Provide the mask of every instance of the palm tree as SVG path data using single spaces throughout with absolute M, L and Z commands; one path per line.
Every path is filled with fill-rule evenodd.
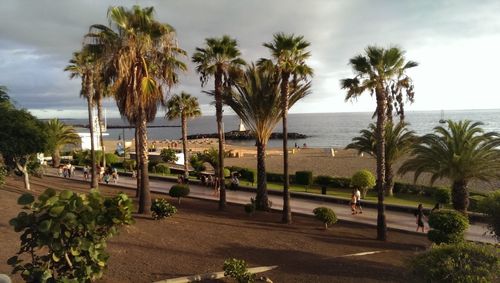
M 499 134 L 495 132 L 484 132 L 481 122 L 462 121 L 456 122 L 447 120 L 448 129 L 438 126 L 434 128 L 434 133 L 428 134 L 421 137 L 420 142 L 413 147 L 412 157 L 404 162 L 398 171 L 401 175 L 411 171 L 414 172 L 414 178 L 416 182 L 422 173 L 431 173 L 430 184 L 441 178 L 448 178 L 452 183 L 452 199 L 453 207 L 462 213 L 466 213 L 469 203 L 468 183 L 474 179 L 485 181 L 489 181 L 500 178 L 500 143 Z
M 283 133 L 283 155 L 284 177 L 283 202 L 283 210 L 282 223 L 292 223 L 290 201 L 288 163 L 288 141 L 287 118 L 289 108 L 289 96 L 291 92 L 297 85 L 300 80 L 306 80 L 313 75 L 313 70 L 305 62 L 311 55 L 307 49 L 311 44 L 305 40 L 303 36 L 288 35 L 283 33 L 276 33 L 272 42 L 264 43 L 263 46 L 267 47 L 271 52 L 271 56 L 275 59 L 275 63 L 268 59 L 263 59 L 259 60 L 258 65 L 269 70 L 274 70 L 277 76 L 281 80 L 280 85 Z
M 391 196 L 393 195 L 393 177 L 394 177 L 392 165 L 400 158 L 409 152 L 416 138 L 414 132 L 407 129 L 408 123 L 401 122 L 395 125 L 391 123 L 387 123 L 385 129 L 385 165 L 386 169 L 385 180 L 385 189 L 386 195 Z M 360 131 L 360 136 L 356 137 L 352 139 L 353 142 L 346 146 L 346 149 L 354 149 L 361 153 L 365 153 L 370 155 L 375 158 L 377 157 L 376 128 L 375 124 L 371 123 L 368 128 Z
M 98 188 L 98 182 L 96 168 L 96 162 L 94 138 L 94 120 L 92 107 L 94 107 L 94 87 L 93 82 L 94 70 L 93 63 L 95 59 L 92 53 L 87 48 L 83 48 L 82 51 L 73 53 L 73 57 L 69 62 L 71 63 L 64 70 L 70 72 L 70 77 L 71 79 L 79 77 L 82 79 L 80 96 L 85 98 L 87 101 L 89 125 L 91 144 L 91 182 L 90 184 L 91 188 Z
M 8 94 L 8 90 L 6 86 L 0 85 L 0 104 L 5 103 L 10 101 L 10 98 Z
M 273 130 L 282 117 L 282 112 L 280 96 L 280 82 L 275 79 L 274 74 L 258 69 L 252 64 L 246 71 L 240 79 L 236 80 L 235 87 L 237 91 L 224 96 L 224 102 L 232 108 L 235 113 L 239 116 L 247 127 L 254 133 L 257 147 L 257 188 L 256 203 L 257 209 L 264 210 L 269 210 L 269 205 L 267 189 L 265 162 L 266 156 L 266 145 Z M 310 93 L 310 83 L 298 85 L 289 92 L 289 107 L 293 106 L 295 102 Z
M 200 79 L 202 87 L 207 83 L 210 77 L 214 77 L 216 117 L 218 130 L 219 158 L 218 166 L 221 168 L 217 169 L 219 180 L 224 180 L 224 136 L 222 122 L 222 100 L 223 88 L 229 87 L 234 76 L 245 63 L 239 56 L 241 55 L 237 45 L 237 41 L 226 35 L 220 38 L 209 38 L 205 39 L 206 46 L 203 48 L 196 48 L 196 52 L 192 55 L 192 61 L 197 65 L 196 70 L 200 75 Z M 226 194 L 224 182 L 221 182 L 220 190 L 219 209 L 222 210 L 226 208 Z
M 411 81 L 405 73 L 407 69 L 417 66 L 418 64 L 412 61 L 405 61 L 404 52 L 396 47 L 391 47 L 387 49 L 374 46 L 370 46 L 365 49 L 365 55 L 357 55 L 349 60 L 355 74 L 355 78 L 349 78 L 341 80 L 342 89 L 347 89 L 346 100 L 350 100 L 355 99 L 365 92 L 375 94 L 377 103 L 376 111 L 377 115 L 376 140 L 377 140 L 377 179 L 378 201 L 377 234 L 377 239 L 386 241 L 387 237 L 387 230 L 385 213 L 384 196 L 386 168 L 385 167 L 385 128 L 387 117 L 387 103 L 392 85 L 400 85 L 403 90 L 411 87 Z M 402 80 L 408 82 L 408 84 L 401 84 Z
M 187 146 L 187 119 L 201 116 L 201 112 L 198 101 L 196 97 L 191 97 L 191 95 L 181 91 L 181 94 L 172 96 L 167 103 L 167 112 L 166 117 L 170 120 L 181 118 L 182 132 L 183 147 L 184 159 L 184 174 L 187 181 L 189 176 L 188 165 L 189 160 Z
M 182 55 L 186 55 L 186 52 L 178 47 L 176 39 L 175 29 L 170 25 L 156 21 L 153 15 L 154 7 L 143 8 L 134 5 L 130 10 L 123 7 L 111 7 L 108 11 L 108 17 L 112 27 L 97 25 L 90 26 L 93 31 L 88 36 L 103 46 L 107 62 L 108 73 L 112 82 L 110 90 L 114 95 L 121 115 L 131 123 L 135 123 L 139 138 L 138 142 L 140 161 L 138 165 L 140 173 L 139 213 L 146 213 L 149 209 L 151 202 L 149 186 L 148 165 L 147 123 L 154 120 L 159 105 L 164 105 L 164 87 L 170 88 L 178 83 L 178 71 L 186 71 L 186 65 L 177 58 Z
M 68 144 L 72 144 L 74 145 L 80 143 L 80 138 L 73 127 L 65 124 L 56 118 L 48 121 L 46 129 L 49 141 L 48 143 L 52 158 L 53 163 L 53 167 L 58 167 L 60 164 L 60 151 L 64 145 Z

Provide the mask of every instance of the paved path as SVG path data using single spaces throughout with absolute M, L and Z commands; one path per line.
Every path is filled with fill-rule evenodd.
M 317 200 L 302 199 L 291 197 L 291 204 L 292 212 L 297 213 L 312 215 L 312 210 L 319 206 L 325 206 L 333 209 L 339 219 L 354 222 L 367 224 L 375 226 L 377 221 L 377 210 L 374 208 L 364 208 L 362 214 L 352 215 L 350 210 L 350 206 Z M 415 232 L 416 228 L 416 220 L 412 213 L 386 210 L 387 227 L 401 230 Z M 475 223 L 471 224 L 466 234 L 466 239 L 475 241 L 488 242 L 493 243 L 494 239 L 490 236 L 484 234 L 488 231 L 485 223 Z M 251 197 L 255 197 L 255 194 L 251 192 L 226 190 L 226 202 L 242 204 L 249 203 Z M 197 184 L 190 184 L 190 197 L 214 200 L 218 200 L 211 189 Z M 152 192 L 168 193 L 169 188 L 175 183 L 163 180 L 156 180 L 150 179 L 150 188 Z M 136 179 L 121 175 L 117 185 L 130 188 L 136 188 Z M 269 198 L 272 202 L 273 209 L 281 209 L 283 205 L 283 201 L 281 196 L 269 195 Z M 76 175 L 72 177 L 74 179 L 83 180 L 82 172 L 75 171 Z M 56 176 L 56 171 L 48 169 L 48 175 Z M 426 229 L 428 228 L 426 222 Z

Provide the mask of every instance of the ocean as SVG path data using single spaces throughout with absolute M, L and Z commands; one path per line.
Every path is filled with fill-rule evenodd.
M 289 145 L 293 147 L 296 142 L 300 147 L 305 143 L 308 147 L 337 148 L 342 148 L 351 142 L 352 138 L 358 135 L 360 130 L 367 128 L 368 124 L 377 122 L 372 117 L 373 112 L 357 112 L 355 113 L 326 113 L 304 114 L 289 114 L 288 124 L 289 132 L 295 132 L 307 135 L 307 139 L 289 140 Z M 480 121 L 484 123 L 484 131 L 495 131 L 500 132 L 500 109 L 493 110 L 452 110 L 444 112 L 444 119 Z M 441 111 L 408 111 L 406 115 L 406 121 L 410 124 L 410 128 L 420 135 L 430 133 L 434 127 L 438 126 L 441 115 Z M 188 134 L 203 134 L 216 132 L 216 121 L 215 116 L 204 116 L 188 121 Z M 148 128 L 148 140 L 178 139 L 181 137 L 181 127 L 165 127 L 163 128 Z M 133 139 L 134 129 L 108 129 L 109 135 L 104 139 L 116 140 L 124 135 L 126 140 Z M 237 130 L 239 126 L 239 118 L 234 115 L 228 115 L 223 118 L 225 131 Z M 158 117 L 151 125 L 180 126 L 180 120 L 168 121 Z M 110 125 L 127 125 L 127 122 L 119 118 L 111 118 L 106 122 Z M 87 120 L 75 119 L 62 120 L 70 124 L 87 124 Z M 268 147 L 282 147 L 282 140 L 270 140 Z M 228 143 L 242 145 L 254 145 L 254 141 L 228 141 Z M 278 124 L 274 132 L 281 132 L 281 124 Z M 80 132 L 87 129 L 79 129 Z

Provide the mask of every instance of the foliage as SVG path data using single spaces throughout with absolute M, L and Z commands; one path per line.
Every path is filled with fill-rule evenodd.
M 201 111 L 199 107 L 198 99 L 185 92 L 181 92 L 181 95 L 175 94 L 169 99 L 167 103 L 167 112 L 165 117 L 170 120 L 173 120 L 179 118 L 183 119 L 186 118 L 192 118 L 201 116 Z
M 122 159 L 119 156 L 113 153 L 105 153 L 106 164 L 112 164 L 117 163 Z
M 323 187 L 329 186 L 333 178 L 331 176 L 325 175 L 319 175 L 314 178 L 314 183 Z
M 492 234 L 500 241 L 500 191 L 498 190 L 492 193 L 491 193 L 479 203 L 479 207 L 482 212 L 488 215 L 489 223 L 489 229 Z
M 20 212 L 16 218 L 11 219 L 9 223 L 13 226 L 16 232 L 22 232 L 19 255 L 28 254 L 31 261 L 26 262 L 16 255 L 8 260 L 13 269 L 14 273 L 20 272 L 24 280 L 30 282 L 86 282 L 100 278 L 106 266 L 109 256 L 105 251 L 106 241 L 118 232 L 119 227 L 133 223 L 132 212 L 132 200 L 122 193 L 112 198 L 105 198 L 96 190 L 92 190 L 87 194 L 77 194 L 70 191 L 63 191 L 59 193 L 52 189 L 48 189 L 38 197 L 38 201 L 30 194 L 24 194 L 18 200 L 18 204 L 23 205 L 23 209 L 28 211 Z
M 170 174 L 170 169 L 167 165 L 163 164 L 159 164 L 155 166 L 155 173 L 161 174 L 163 175 Z
M 411 271 L 411 275 L 419 281 L 424 282 L 496 282 L 500 276 L 500 260 L 498 247 L 472 243 L 463 242 L 456 244 L 445 244 L 434 246 L 428 251 L 418 255 L 408 262 L 408 267 Z
M 235 282 L 242 283 L 250 283 L 255 282 L 255 275 L 247 271 L 247 265 L 245 261 L 232 258 L 233 259 L 228 259 L 224 261 L 223 269 L 224 271 L 224 276 L 228 276 L 237 281 Z
M 437 187 L 434 192 L 434 197 L 436 201 L 437 202 L 441 204 L 446 204 L 450 203 L 451 199 L 451 191 L 449 188 L 443 187 Z
M 123 167 L 125 170 L 132 171 L 135 169 L 137 161 L 133 159 L 127 159 L 129 160 L 124 160 L 123 163 Z
M 313 178 L 312 171 L 297 171 L 295 174 L 295 182 L 300 185 L 303 185 L 308 186 L 312 184 Z
M 431 229 L 428 233 L 429 240 L 437 244 L 446 243 L 456 243 L 460 242 L 464 240 L 464 234 L 469 225 L 468 218 L 459 212 L 452 210 L 439 210 L 441 211 L 436 211 L 430 214 L 429 219 L 429 225 Z
M 175 184 L 170 188 L 169 192 L 169 196 L 178 198 L 178 203 L 180 204 L 182 196 L 183 197 L 185 197 L 189 195 L 190 191 L 189 186 L 186 184 Z
M 251 202 L 244 205 L 244 209 L 246 213 L 251 215 L 252 214 L 255 212 L 256 208 L 256 203 L 254 198 L 251 198 L 250 201 Z
M 176 151 L 173 149 L 169 148 L 165 148 L 161 150 L 160 156 L 163 162 L 174 162 L 178 160 L 178 158 L 176 155 Z
M 48 121 L 47 125 L 48 145 L 47 151 L 49 151 L 52 156 L 53 162 L 53 166 L 57 167 L 59 164 L 59 159 L 60 151 L 64 145 L 69 144 L 75 145 L 81 142 L 81 140 L 79 136 L 76 132 L 73 126 L 67 125 L 62 122 L 56 118 Z
M 480 202 L 486 197 L 482 195 L 473 195 L 469 197 L 469 205 L 468 210 L 470 211 L 477 212 L 481 212 L 480 207 Z
M 327 229 L 329 224 L 330 225 L 335 224 L 338 220 L 336 216 L 336 215 L 332 209 L 325 207 L 318 207 L 313 210 L 314 216 L 315 214 L 316 219 L 320 220 L 325 225 L 325 229 Z
M 228 168 L 224 168 L 224 172 L 223 170 L 224 174 L 224 177 L 227 178 L 231 176 L 231 172 Z
M 408 159 L 403 163 L 398 172 L 404 174 L 411 171 L 415 172 L 414 179 L 416 181 L 422 173 L 430 173 L 431 177 L 431 184 L 437 180 L 443 178 L 447 178 L 453 183 L 452 190 L 452 202 L 454 208 L 466 213 L 468 205 L 468 190 L 467 185 L 468 181 L 475 179 L 486 181 L 500 177 L 500 154 L 498 134 L 494 132 L 485 132 L 482 128 L 483 123 L 477 122 L 473 123 L 467 120 L 456 122 L 449 120 L 447 128 L 440 126 L 434 128 L 434 133 L 428 134 L 420 138 L 420 142 L 412 149 L 412 157 Z
M 204 162 L 204 161 L 200 159 L 199 155 L 196 154 L 191 156 L 189 161 L 191 166 L 195 171 L 199 173 L 207 169 L 206 168 L 203 164 Z
M 375 178 L 372 173 L 368 170 L 361 170 L 359 171 L 358 171 L 352 176 L 351 181 L 351 185 L 352 187 L 361 189 L 363 197 L 365 197 L 368 189 L 372 189 L 375 185 L 376 183 Z
M 158 220 L 169 217 L 173 216 L 177 211 L 176 207 L 170 204 L 166 199 L 161 198 L 157 198 L 152 202 L 151 209 L 153 219 Z

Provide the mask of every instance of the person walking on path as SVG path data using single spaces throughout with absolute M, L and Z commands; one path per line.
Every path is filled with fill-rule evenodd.
M 423 205 L 421 204 L 419 204 L 417 209 L 415 212 L 415 214 L 417 227 L 416 231 L 418 232 L 420 228 L 422 232 L 426 232 L 424 230 L 424 220 L 425 216 L 423 210 Z
M 361 193 L 359 189 L 356 189 L 355 193 L 356 199 L 356 207 L 358 211 L 359 209 L 359 213 L 362 214 L 363 210 L 362 212 L 361 199 Z
M 118 173 L 116 168 L 113 168 L 112 171 L 112 176 L 111 174 L 112 182 L 115 184 L 117 184 L 118 180 Z
M 83 176 L 85 181 L 87 181 L 89 176 L 89 168 L 86 164 L 83 168 Z
M 357 200 L 355 192 L 352 193 L 350 204 L 351 206 L 352 215 L 357 214 L 356 205 L 356 200 Z
M 68 166 L 69 174 L 70 179 L 73 175 L 74 177 L 74 173 L 75 167 L 70 163 Z
M 218 177 L 216 175 L 213 179 L 214 196 L 219 196 L 220 188 L 220 181 Z

